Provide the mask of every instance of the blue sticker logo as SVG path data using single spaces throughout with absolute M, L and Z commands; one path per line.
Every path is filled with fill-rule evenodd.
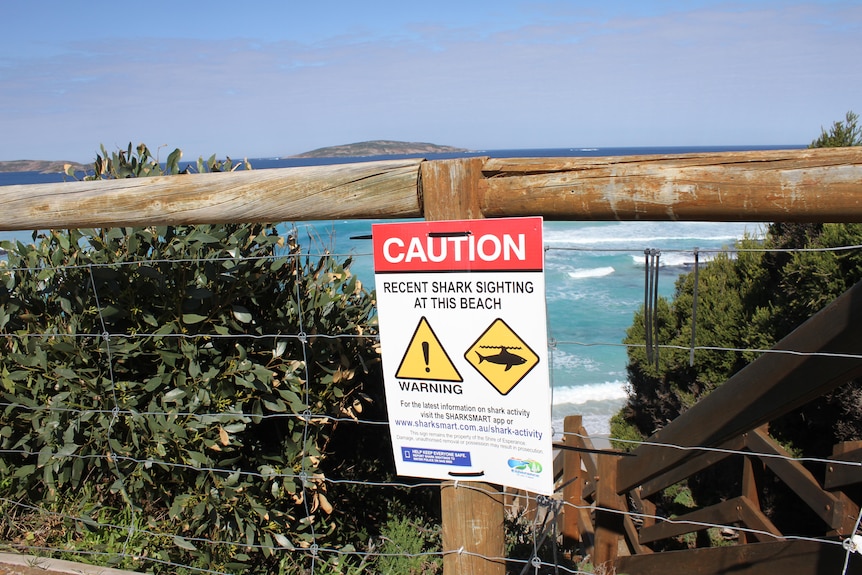
M 469 451 L 457 451 L 409 447 L 402 447 L 402 460 L 406 462 L 423 463 L 467 467 L 471 466 L 471 455 Z

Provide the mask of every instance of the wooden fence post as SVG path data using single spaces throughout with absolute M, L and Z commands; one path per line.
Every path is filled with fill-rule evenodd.
M 444 554 L 443 575 L 505 575 L 505 544 L 503 503 L 501 490 L 499 486 L 478 482 L 460 482 L 446 481 L 441 488 L 442 524 L 442 542 Z
M 581 475 L 581 458 L 579 452 L 566 450 L 563 453 L 563 479 L 566 484 L 563 491 L 563 502 L 576 506 L 576 508 L 569 508 L 563 507 L 563 515 L 562 534 L 565 544 L 576 544 L 580 542 L 581 536 L 578 524 L 578 509 L 585 504 L 582 496 L 583 486 Z M 564 418 L 564 432 L 563 443 L 570 445 L 577 445 L 573 435 L 570 440 L 568 434 L 573 433 L 578 433 L 582 423 L 582 415 L 571 415 Z
M 501 487 L 479 482 L 450 482 L 443 483 L 441 491 L 442 538 L 444 556 L 443 575 L 505 575 L 505 561 L 504 504 Z M 482 217 L 478 199 L 478 183 L 482 176 L 482 167 L 486 158 L 467 158 L 451 160 L 423 162 L 420 169 L 421 195 L 425 220 L 478 219 Z
M 624 516 L 616 511 L 624 511 L 624 499 L 616 493 L 618 456 L 599 454 L 597 457 L 599 478 L 596 485 L 595 542 L 595 549 L 594 566 L 605 565 L 608 569 L 604 572 L 610 572 L 611 565 L 606 564 L 615 562 L 618 556 L 619 542 L 625 533 L 624 524 Z
M 756 511 L 761 511 L 760 496 L 760 491 L 762 487 L 764 473 L 767 466 L 759 459 L 752 456 L 744 456 L 742 476 L 741 495 L 749 500 Z M 750 533 L 743 531 L 739 533 L 741 543 L 754 543 L 759 540 Z

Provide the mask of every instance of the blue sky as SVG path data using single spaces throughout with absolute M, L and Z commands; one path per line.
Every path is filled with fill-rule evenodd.
M 399 1 L 330 2 L 189 0 L 144 2 L 31 0 L 4 3 L 0 51 L 0 159 L 58 159 L 92 161 L 101 143 L 110 149 L 132 142 L 183 148 L 186 160 L 202 155 L 264 157 L 295 154 L 319 147 L 375 139 L 423 141 L 475 149 L 679 145 L 806 144 L 850 109 L 862 114 L 862 1 L 690 0 Z

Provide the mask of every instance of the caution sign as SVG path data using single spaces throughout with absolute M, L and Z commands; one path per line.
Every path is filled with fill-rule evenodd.
M 422 379 L 434 381 L 462 382 L 463 379 L 431 327 L 426 318 L 422 317 L 408 345 L 396 374 L 396 378 L 403 379 Z
M 539 362 L 539 357 L 503 320 L 498 318 L 482 334 L 465 353 L 465 358 L 501 395 L 507 395 Z
M 397 475 L 438 479 L 467 478 L 549 496 L 554 493 L 552 422 L 546 314 L 542 218 L 536 217 L 494 219 L 374 223 L 372 229 L 380 356 L 393 458 Z

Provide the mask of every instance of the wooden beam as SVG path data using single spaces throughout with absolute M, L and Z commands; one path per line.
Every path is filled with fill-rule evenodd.
M 742 507 L 741 496 L 693 511 L 666 521 L 661 521 L 650 527 L 643 527 L 640 532 L 640 543 L 652 543 L 673 537 L 702 530 L 708 528 L 703 524 L 716 525 L 730 525 L 742 520 Z
M 745 496 L 739 497 L 740 505 L 739 513 L 740 515 L 740 520 L 746 527 L 759 532 L 742 532 L 744 542 L 750 543 L 754 541 L 766 542 L 784 538 L 783 534 L 761 510 L 757 505 Z
M 583 479 L 582 497 L 585 499 L 594 498 L 596 487 L 596 482 L 599 474 L 596 459 L 596 453 L 584 452 L 579 456 L 586 471 L 586 475 Z M 577 435 L 570 435 L 569 441 L 574 441 L 576 446 L 592 451 L 596 449 L 588 434 L 587 430 L 581 425 L 577 431 Z
M 745 545 L 665 552 L 648 555 L 637 555 L 619 558 L 616 567 L 616 573 L 636 573 L 640 575 L 666 575 L 670 573 L 683 573 L 687 575 L 792 575 L 817 575 L 842 573 L 846 552 L 841 545 L 806 541 L 784 541 Z M 851 552 L 848 573 L 859 573 L 862 568 L 862 557 Z
M 641 485 L 640 493 L 641 497 L 649 497 L 668 487 L 686 479 L 705 469 L 714 465 L 731 456 L 731 454 L 717 451 L 707 451 L 696 454 L 684 463 L 653 479 Z M 738 436 L 721 445 L 719 448 L 736 451 L 741 451 L 745 446 L 744 436 Z
M 756 430 L 748 434 L 748 446 L 752 452 L 782 456 L 763 458 L 764 463 L 831 528 L 846 536 L 852 532 L 859 510 L 857 506 L 823 489 L 815 478 L 800 462 L 791 460 L 790 455 L 773 440 L 760 430 Z
M 743 497 L 737 497 L 705 508 L 696 510 L 668 521 L 659 522 L 650 527 L 641 528 L 639 542 L 643 544 L 702 530 L 708 528 L 702 524 L 719 525 L 731 525 L 737 522 L 742 522 L 744 514 L 754 517 L 750 512 L 753 508 L 750 502 Z M 758 529 L 765 527 L 777 537 L 781 537 L 780 532 L 764 517 L 765 523 L 759 517 L 756 521 L 759 525 L 750 527 Z
M 546 219 L 567 220 L 653 220 L 862 222 L 862 148 L 843 148 L 588 158 L 503 158 L 487 160 L 484 169 L 485 179 L 481 182 L 482 210 L 486 217 L 542 214 Z
M 582 495 L 583 485 L 580 452 L 565 450 L 562 453 L 563 461 L 563 482 L 565 486 L 563 490 L 563 501 L 574 506 L 562 508 L 562 534 L 564 541 L 581 541 L 581 535 L 578 526 L 578 514 L 576 509 L 586 506 Z M 578 415 L 565 416 L 564 423 L 564 433 L 563 442 L 572 445 L 577 445 L 577 435 L 566 435 L 566 433 L 577 433 L 582 425 L 582 417 Z
M 595 545 L 595 529 L 591 515 L 590 510 L 585 508 L 577 509 L 578 524 L 581 535 L 582 546 L 586 555 L 591 557 L 594 555 Z
M 615 455 L 602 454 L 597 456 L 599 474 L 596 493 L 594 563 L 596 567 L 603 566 L 607 569 L 618 557 L 619 543 L 625 534 L 624 515 L 620 512 L 627 511 L 624 498 L 618 495 L 615 490 L 618 459 Z
M 19 230 L 204 223 L 274 222 L 330 219 L 399 218 L 418 217 L 422 214 L 418 190 L 420 158 L 334 165 L 198 174 L 30 185 L 0 186 L 0 230 Z
M 838 489 L 858 483 L 862 483 L 862 446 L 862 442 L 861 441 L 844 442 L 836 445 L 830 458 L 837 461 L 827 465 L 824 487 L 830 490 Z M 850 464 L 840 462 L 851 462 Z
M 654 525 L 656 521 L 655 517 L 657 511 L 655 503 L 644 497 L 642 497 L 640 488 L 636 488 L 628 492 L 627 494 L 630 498 L 637 513 L 643 514 L 642 521 L 642 526 L 647 527 Z
M 743 457 L 743 462 L 741 494 L 750 501 L 752 506 L 751 513 L 752 516 L 745 520 L 746 525 L 760 529 L 760 527 L 756 527 L 751 521 L 758 521 L 765 517 L 761 511 L 760 502 L 760 494 L 763 488 L 764 482 L 764 477 L 766 466 L 761 460 L 752 455 Z M 751 543 L 757 540 L 763 540 L 756 534 L 742 532 L 740 535 L 740 543 Z M 760 428 L 765 431 L 767 426 Z
M 487 157 L 466 158 L 423 162 L 421 166 L 421 184 L 420 189 L 425 218 L 429 220 L 478 219 L 483 218 L 480 206 L 478 192 L 478 183 L 482 176 L 482 168 Z
M 715 447 L 740 434 L 745 433 L 786 413 L 862 374 L 862 359 L 857 355 L 862 347 L 862 281 L 854 286 L 779 342 L 773 349 L 800 352 L 826 352 L 848 356 L 821 356 L 766 353 L 735 374 L 725 383 L 649 438 L 650 445 L 643 445 L 634 451 L 636 455 L 620 461 L 617 490 L 620 494 L 646 482 L 697 454 L 696 450 L 670 449 L 657 444 L 667 444 L 685 447 Z
M 653 553 L 653 550 L 640 543 L 638 531 L 630 515 L 625 515 L 623 521 L 625 533 L 625 540 L 631 554 L 648 554 Z

